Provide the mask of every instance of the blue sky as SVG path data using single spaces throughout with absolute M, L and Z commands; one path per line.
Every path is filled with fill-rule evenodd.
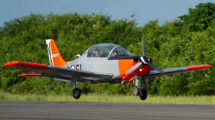
M 197 4 L 201 3 L 210 2 L 214 2 L 215 0 L 0 0 L 0 27 L 4 26 L 4 22 L 12 20 L 15 18 L 17 18 L 28 15 L 31 13 L 42 14 L 44 15 L 50 13 L 59 14 L 72 13 L 77 12 L 82 14 L 87 13 L 93 13 L 98 14 L 96 13 L 112 16 L 112 19 L 123 19 L 136 20 L 139 26 L 145 25 L 148 21 L 158 19 L 160 24 L 162 24 L 166 21 L 170 21 L 174 20 L 179 16 L 188 13 L 188 8 L 194 8 Z M 133 18 L 129 17 L 133 14 L 137 15 Z

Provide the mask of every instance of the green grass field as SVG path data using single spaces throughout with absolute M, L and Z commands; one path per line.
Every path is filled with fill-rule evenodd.
M 103 95 L 89 94 L 87 95 L 83 94 L 80 99 L 76 100 L 71 96 L 69 95 L 31 95 L 29 94 L 25 95 L 15 94 L 11 94 L 6 92 L 0 91 L 0 101 L 49 101 L 66 102 L 70 102 L 74 101 L 81 102 L 111 102 L 130 103 L 163 103 L 182 104 L 215 104 L 215 96 L 151 96 L 149 95 L 147 99 L 148 100 L 142 101 L 138 98 L 140 97 L 134 96 L 127 96 L 107 95 Z

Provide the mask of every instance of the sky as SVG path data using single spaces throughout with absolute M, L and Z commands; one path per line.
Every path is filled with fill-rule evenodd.
M 180 16 L 188 13 L 188 8 L 195 8 L 196 5 L 200 3 L 211 2 L 215 3 L 215 0 L 0 0 L 0 27 L 4 27 L 4 22 L 10 21 L 16 18 L 20 18 L 20 17 L 29 15 L 32 13 L 45 15 L 50 13 L 62 15 L 63 14 L 76 12 L 82 14 L 102 14 L 112 16 L 111 18 L 115 20 L 124 19 L 133 20 L 137 21 L 138 26 L 142 26 L 147 23 L 151 20 L 158 20 L 160 25 L 164 24 L 167 21 L 172 21 L 176 19 Z M 131 17 L 131 15 L 135 15 L 135 17 Z

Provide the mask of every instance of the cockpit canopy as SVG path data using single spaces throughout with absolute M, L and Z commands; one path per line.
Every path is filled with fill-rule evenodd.
M 86 51 L 87 57 L 107 57 L 122 56 L 129 56 L 133 55 L 124 48 L 118 45 L 109 43 L 103 43 L 101 44 L 97 44 L 91 47 Z

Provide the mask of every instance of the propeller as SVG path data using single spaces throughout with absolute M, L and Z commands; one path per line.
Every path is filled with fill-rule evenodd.
M 136 64 L 129 69 L 126 74 L 127 74 L 127 75 L 132 73 L 136 70 L 142 65 L 144 64 L 145 66 L 147 64 L 154 69 L 160 71 L 158 72 L 163 72 L 161 71 L 163 70 L 151 63 L 153 61 L 151 59 L 145 56 L 145 39 L 143 34 L 142 39 L 142 47 L 143 57 L 142 55 L 139 59 L 140 62 Z
M 153 61 L 149 58 L 145 56 L 141 56 L 140 59 L 143 64 L 147 64 L 154 69 L 159 71 L 162 72 L 162 69 L 161 69 L 150 62 Z

